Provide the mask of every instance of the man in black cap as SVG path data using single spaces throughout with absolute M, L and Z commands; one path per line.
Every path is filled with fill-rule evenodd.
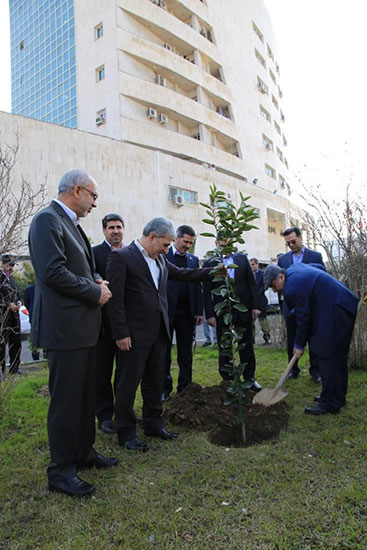
M 4 375 L 5 371 L 6 354 L 5 353 L 7 343 L 9 347 L 9 356 L 10 362 L 9 373 L 13 374 L 17 373 L 22 374 L 19 368 L 20 363 L 21 343 L 21 334 L 19 311 L 21 304 L 19 300 L 19 291 L 12 275 L 16 263 L 13 256 L 6 254 L 1 257 L 0 292 L 0 360 L 1 370 Z

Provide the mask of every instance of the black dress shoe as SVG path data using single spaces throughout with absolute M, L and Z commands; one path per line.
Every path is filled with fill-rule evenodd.
M 202 346 L 202 347 L 206 347 L 211 346 L 211 342 L 204 342 Z
M 110 458 L 104 457 L 100 454 L 96 454 L 93 458 L 93 459 L 89 461 L 84 465 L 81 466 L 82 470 L 84 468 L 88 469 L 89 468 L 95 467 L 98 469 L 112 467 L 117 466 L 118 462 L 118 458 Z
M 48 486 L 49 490 L 52 492 L 64 493 L 70 496 L 80 496 L 78 497 L 86 496 L 90 496 L 95 490 L 94 486 L 84 481 L 77 476 L 76 476 L 69 479 L 62 481 L 53 482 L 49 481 Z
M 104 432 L 108 434 L 112 434 L 116 433 L 116 428 L 112 419 L 107 419 L 109 420 L 100 421 L 99 424 L 99 428 Z
M 177 439 L 179 435 L 179 434 L 171 432 L 170 432 L 165 428 L 161 428 L 161 429 L 151 432 L 153 431 L 146 431 L 145 429 L 145 435 L 153 437 L 158 437 L 164 440 L 170 440 Z
M 251 385 L 249 389 L 252 391 L 256 392 L 256 393 L 261 391 L 262 390 L 262 386 L 255 380 L 252 385 Z
M 321 398 L 319 397 L 321 396 L 315 396 L 313 400 L 314 402 L 319 403 L 320 403 Z M 342 406 L 345 406 L 346 404 L 346 400 L 344 399 L 342 403 Z
M 330 410 L 329 410 L 325 408 L 319 404 L 315 407 L 310 407 L 306 406 L 305 409 L 305 413 L 307 414 L 316 415 L 320 415 L 329 413 L 331 414 L 335 414 L 339 413 L 340 409 Z
M 320 383 L 321 381 L 321 376 L 319 375 L 314 375 L 316 376 L 311 375 L 311 377 L 312 381 L 316 383 Z
M 299 373 L 297 372 L 292 372 L 292 371 L 288 374 L 287 379 L 296 379 L 298 377 Z
M 120 442 L 119 445 L 126 448 L 128 450 L 134 451 L 145 452 L 149 450 L 149 446 L 145 444 L 139 439 L 137 438 L 133 438 L 135 439 Z
M 160 399 L 161 403 L 163 403 L 169 400 L 170 398 L 170 392 L 164 391 L 162 394 Z

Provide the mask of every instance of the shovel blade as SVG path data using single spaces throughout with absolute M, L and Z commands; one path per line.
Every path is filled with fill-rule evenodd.
M 264 388 L 258 393 L 254 396 L 253 400 L 253 404 L 258 404 L 267 407 L 275 404 L 283 400 L 283 399 L 289 394 L 282 389 L 277 389 Z

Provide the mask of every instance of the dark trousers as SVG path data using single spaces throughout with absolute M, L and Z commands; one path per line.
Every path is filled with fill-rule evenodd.
M 118 349 L 115 342 L 109 333 L 106 333 L 101 336 L 99 343 L 99 358 L 97 370 L 96 401 L 96 416 L 100 422 L 112 419 L 114 412 L 114 391 L 112 383 L 112 377 L 114 361 L 117 354 Z
M 328 410 L 339 410 L 341 406 L 345 405 L 348 386 L 348 355 L 353 332 L 354 320 L 350 314 L 351 320 L 351 326 L 346 335 L 334 352 L 328 358 L 317 357 L 322 383 L 322 391 L 320 395 L 320 405 Z
M 93 448 L 95 437 L 95 393 L 97 354 L 97 346 L 76 350 L 47 350 L 49 369 L 49 386 L 51 398 L 48 414 L 48 434 L 51 459 L 47 471 L 50 480 L 57 481 L 71 478 L 76 475 L 78 465 L 84 464 L 96 454 Z
M 15 373 L 19 370 L 21 347 L 21 331 L 19 314 L 15 314 L 8 314 L 5 320 L 0 319 L 0 323 L 4 323 L 4 326 L 1 337 L 0 350 L 0 363 L 2 372 L 5 372 L 6 360 L 6 345 L 8 345 L 10 365 L 9 370 L 10 373 Z
M 144 422 L 144 428 L 149 431 L 158 431 L 162 426 L 162 405 L 160 399 L 163 391 L 165 367 L 166 348 L 168 344 L 168 336 L 162 318 L 159 334 L 156 340 L 152 345 L 145 347 L 135 347 L 133 341 L 131 351 L 122 351 L 118 350 L 117 357 L 116 382 L 115 419 L 118 435 L 119 443 L 130 440 L 136 437 L 136 417 L 134 411 L 134 404 L 136 392 L 140 382 L 143 401 L 142 413 Z
M 296 334 L 297 326 L 295 317 L 291 316 L 285 317 L 287 336 L 287 348 L 288 360 L 290 361 L 293 356 L 293 352 Z M 309 349 L 310 362 L 310 366 L 309 370 L 310 374 L 313 378 L 318 378 L 320 375 L 320 371 L 318 363 L 318 357 Z M 300 370 L 298 366 L 298 360 L 293 367 L 291 371 L 295 374 L 299 374 Z
M 245 328 L 243 336 L 239 343 L 240 344 L 245 344 L 244 348 L 239 351 L 240 362 L 246 364 L 243 373 L 244 380 L 249 380 L 255 377 L 256 362 L 253 345 L 253 330 L 252 319 L 249 312 L 248 319 L 241 319 L 236 322 L 236 326 Z M 233 375 L 224 368 L 226 364 L 231 363 L 232 359 L 221 353 L 221 347 L 220 343 L 223 331 L 227 328 L 221 317 L 217 317 L 217 335 L 219 347 L 219 372 L 224 380 L 232 379 Z
M 177 311 L 174 320 L 170 327 L 171 331 L 171 341 L 167 347 L 165 380 L 164 383 L 164 391 L 169 394 L 173 388 L 172 378 L 170 373 L 171 359 L 171 353 L 173 333 L 175 332 L 176 336 L 177 350 L 177 360 L 179 368 L 179 374 L 178 379 L 177 392 L 181 392 L 186 387 L 192 383 L 192 366 L 193 358 L 192 351 L 195 327 L 195 320 L 189 311 Z

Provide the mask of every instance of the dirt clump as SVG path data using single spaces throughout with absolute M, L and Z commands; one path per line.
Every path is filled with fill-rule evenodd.
M 203 387 L 195 383 L 190 385 L 182 392 L 169 401 L 163 416 L 166 422 L 200 431 L 207 432 L 209 441 L 214 444 L 228 446 L 248 446 L 278 437 L 281 430 L 288 426 L 289 418 L 288 407 L 284 401 L 270 407 L 265 407 L 261 405 L 252 405 L 254 392 L 248 391 L 245 396 L 244 412 L 246 432 L 246 443 L 243 442 L 242 427 L 238 422 L 237 407 L 223 404 L 227 395 L 226 391 L 228 383 L 224 382 L 219 386 Z

